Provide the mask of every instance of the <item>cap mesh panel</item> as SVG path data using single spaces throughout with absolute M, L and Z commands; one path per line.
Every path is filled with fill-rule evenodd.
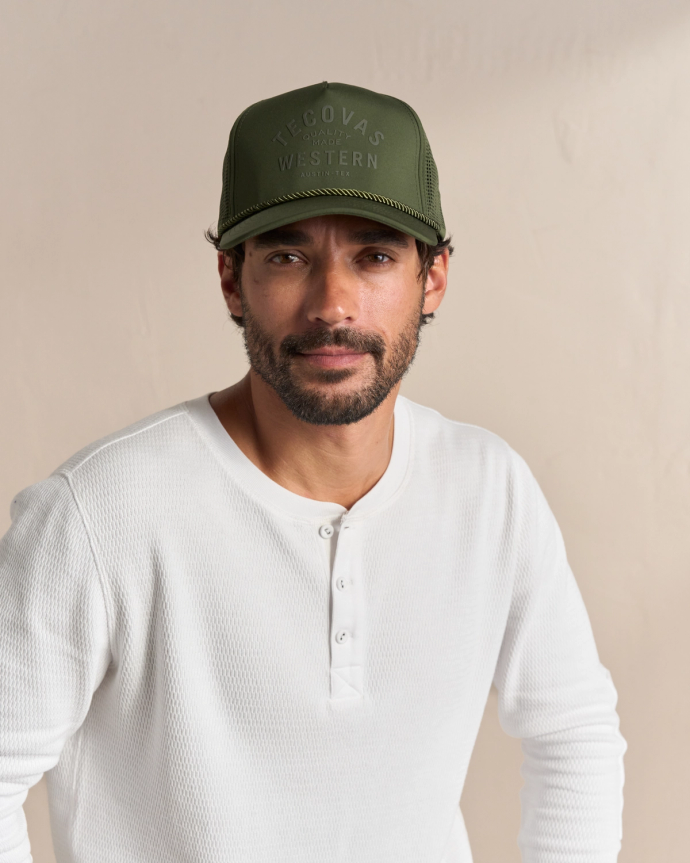
M 223 166 L 223 181 L 221 199 L 219 224 L 227 220 L 230 215 L 230 197 L 231 193 L 230 170 L 230 159 L 227 152 L 226 154 Z
M 425 155 L 426 175 L 425 199 L 427 215 L 436 222 L 442 223 L 442 218 L 440 204 L 440 198 L 438 184 L 438 174 L 429 143 L 426 141 Z

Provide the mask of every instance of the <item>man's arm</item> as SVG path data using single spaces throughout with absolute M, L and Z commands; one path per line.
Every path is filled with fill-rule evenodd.
M 83 724 L 93 693 L 105 674 L 110 658 L 106 609 L 98 573 L 82 518 L 66 476 L 55 474 L 21 491 L 11 503 L 12 525 L 0 542 L 0 863 L 28 863 L 31 859 L 23 805 L 29 789 L 57 762 L 66 740 Z
M 499 722 L 506 733 L 522 739 L 524 759 L 521 774 L 525 783 L 520 793 L 522 814 L 518 843 L 524 863 L 616 863 L 621 845 L 624 772 L 623 757 L 628 745 L 618 729 L 617 696 L 609 671 L 600 663 L 587 611 L 566 557 L 562 534 L 542 492 L 524 461 L 516 455 L 516 481 L 520 491 L 523 546 L 515 581 L 509 618 L 494 677 L 498 693 Z

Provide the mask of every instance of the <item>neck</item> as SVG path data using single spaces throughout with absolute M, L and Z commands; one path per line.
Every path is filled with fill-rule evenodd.
M 393 411 L 400 384 L 395 387 L 377 410 L 359 422 L 346 425 L 322 426 L 309 424 L 296 418 L 275 393 L 260 377 L 251 370 L 242 380 L 227 389 L 211 394 L 210 402 L 223 426 L 243 453 L 261 470 L 274 481 L 296 494 L 313 499 L 337 503 L 348 509 L 377 483 L 387 468 L 391 456 L 393 441 Z

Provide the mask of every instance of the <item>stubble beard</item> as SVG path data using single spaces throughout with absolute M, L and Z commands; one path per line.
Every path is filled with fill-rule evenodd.
M 359 422 L 377 409 L 410 368 L 417 351 L 423 319 L 424 291 L 421 301 L 401 333 L 388 349 L 379 334 L 343 326 L 332 329 L 324 328 L 286 336 L 276 351 L 269 335 L 260 325 L 242 295 L 243 333 L 245 348 L 251 367 L 277 394 L 296 418 L 314 425 L 341 425 Z M 361 385 L 355 391 L 346 393 L 327 393 L 318 384 L 336 384 L 357 374 L 360 369 L 352 368 L 309 369 L 309 374 L 315 385 L 301 382 L 294 369 L 296 354 L 327 346 L 348 347 L 357 352 L 368 352 L 373 359 L 373 365 Z

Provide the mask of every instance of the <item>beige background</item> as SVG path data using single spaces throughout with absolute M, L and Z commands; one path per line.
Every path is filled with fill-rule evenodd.
M 231 384 L 245 369 L 241 338 L 227 318 L 215 272 L 214 253 L 201 234 L 217 217 L 222 160 L 232 120 L 248 103 L 326 79 L 361 85 L 404 98 L 421 114 L 439 166 L 444 212 L 456 246 L 447 296 L 402 392 L 456 419 L 485 426 L 505 438 L 529 462 L 557 515 L 602 657 L 618 689 L 622 731 L 627 740 L 623 863 L 685 863 L 690 857 L 688 831 L 680 826 L 690 806 L 688 647 L 690 471 L 690 3 L 686 0 L 388 0 L 336 2 L 196 2 L 3 0 L 0 10 L 0 141 L 1 382 L 3 447 L 0 468 L 0 532 L 7 529 L 12 494 L 45 476 L 82 445 L 158 409 Z M 462 800 L 476 863 L 517 863 L 521 750 L 499 727 L 492 693 Z M 44 779 L 30 792 L 26 806 L 36 863 L 52 861 Z

